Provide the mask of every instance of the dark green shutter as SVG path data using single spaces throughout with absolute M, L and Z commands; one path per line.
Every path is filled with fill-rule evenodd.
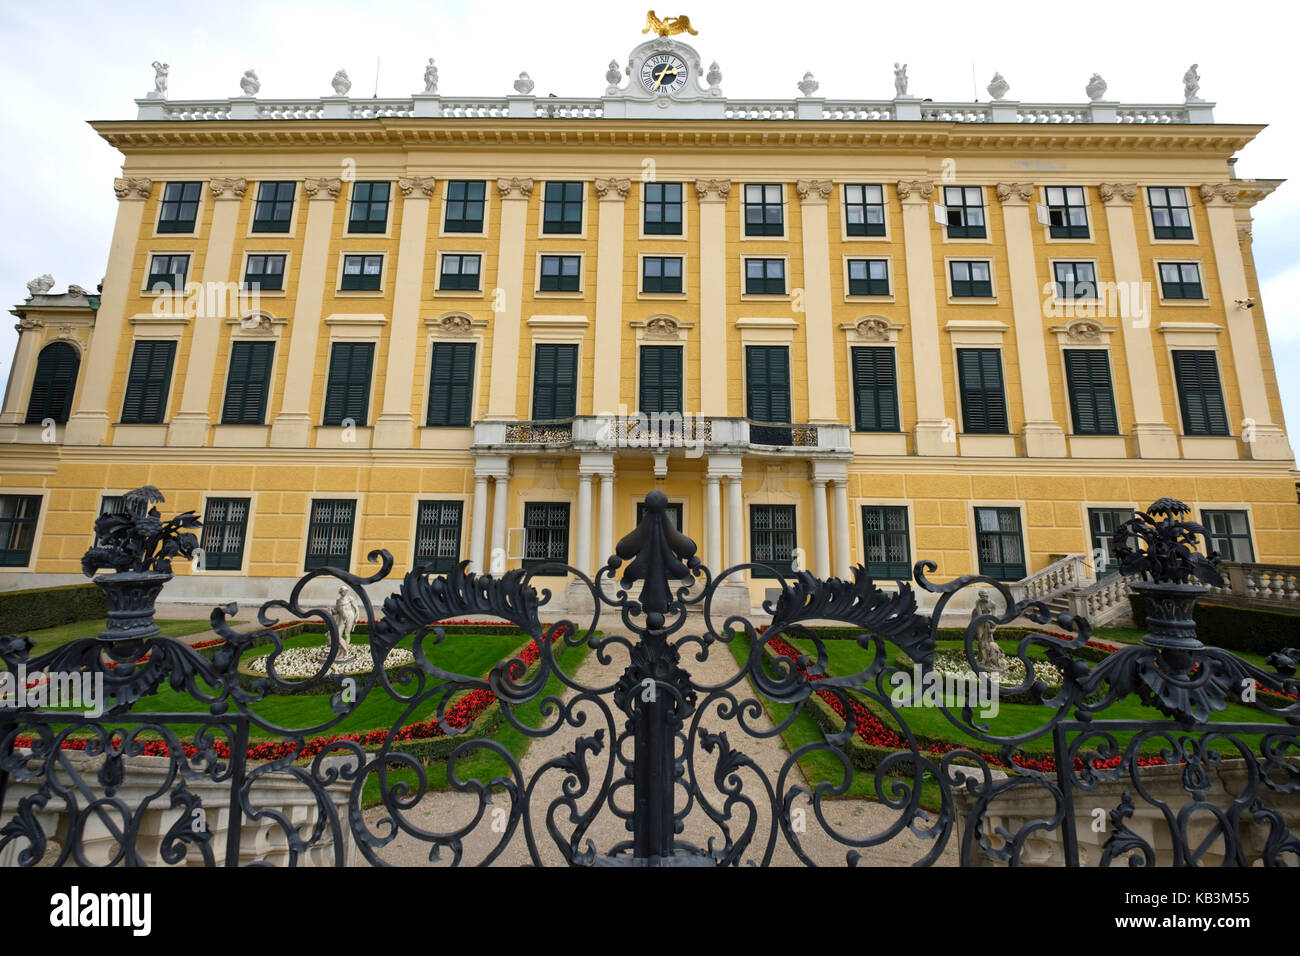
M 640 411 L 648 414 L 682 412 L 682 346 L 642 346 L 640 350 Z
M 533 419 L 539 421 L 559 420 L 573 417 L 576 411 L 577 369 L 578 346 L 574 345 L 550 344 L 541 344 L 536 347 L 534 376 Z
M 433 348 L 428 409 L 426 423 L 430 426 L 454 426 L 465 427 L 471 425 L 471 411 L 475 347 L 475 343 L 436 343 Z
M 1173 352 L 1176 379 L 1183 416 L 1184 432 L 1188 435 L 1229 435 L 1229 430 L 1215 352 L 1208 350 L 1181 350 Z
M 374 343 L 335 343 L 332 348 L 325 403 L 324 424 L 328 426 L 340 426 L 345 419 L 352 419 L 357 426 L 366 426 L 373 361 Z
M 76 349 L 68 343 L 55 342 L 40 351 L 25 421 L 29 424 L 39 424 L 49 417 L 59 424 L 66 423 L 69 416 L 79 368 L 80 357 Z
M 999 349 L 959 349 L 958 354 L 959 385 L 963 412 L 963 430 L 968 433 L 1006 433 L 1008 428 Z
M 860 431 L 897 431 L 899 427 L 894 349 L 890 347 L 854 347 L 852 351 L 856 429 Z
M 274 342 L 237 342 L 232 345 L 230 364 L 222 413 L 222 424 L 264 425 L 274 352 Z
M 1118 434 L 1118 427 L 1107 351 L 1094 349 L 1066 349 L 1065 361 L 1075 434 Z
M 163 422 L 165 413 L 176 345 L 173 341 L 142 340 L 135 343 L 126 386 L 121 421 L 125 424 L 158 424 Z
M 789 423 L 791 419 L 790 400 L 789 355 L 786 346 L 746 346 L 747 397 L 747 417 L 757 422 Z

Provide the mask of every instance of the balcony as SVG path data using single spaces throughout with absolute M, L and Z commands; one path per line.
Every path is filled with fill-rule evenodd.
M 614 416 L 581 416 L 562 421 L 540 422 L 479 421 L 475 424 L 472 451 L 516 454 L 560 451 L 638 451 L 659 454 L 683 451 L 689 458 L 703 454 L 742 454 L 805 458 L 812 452 L 821 456 L 852 457 L 848 424 L 804 424 L 776 425 L 752 423 L 746 419 L 673 414 Z

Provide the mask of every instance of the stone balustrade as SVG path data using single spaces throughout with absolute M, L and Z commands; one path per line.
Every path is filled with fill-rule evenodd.
M 1264 563 L 1224 562 L 1220 566 L 1220 572 L 1225 582 L 1225 586 L 1212 588 L 1213 594 L 1231 597 L 1235 602 L 1256 606 L 1284 608 L 1300 610 L 1300 566 Z
M 1080 585 L 1086 580 L 1087 570 L 1086 560 L 1084 554 L 1070 554 L 1056 561 L 1010 586 L 1010 590 L 1017 600 L 1027 599 L 1041 601 L 1047 601 L 1059 594 Z
M 1118 573 L 1105 576 L 1091 583 L 1067 592 L 1070 614 L 1086 617 L 1095 629 L 1131 612 L 1131 606 L 1128 598 L 1130 581 L 1137 580 L 1137 576 L 1126 576 Z

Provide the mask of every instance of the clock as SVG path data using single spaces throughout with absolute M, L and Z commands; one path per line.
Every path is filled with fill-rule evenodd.
M 643 63 L 640 70 L 640 82 L 645 90 L 656 95 L 672 95 L 681 91 L 685 86 L 688 75 L 688 67 L 683 59 L 672 53 L 657 53 L 647 58 Z

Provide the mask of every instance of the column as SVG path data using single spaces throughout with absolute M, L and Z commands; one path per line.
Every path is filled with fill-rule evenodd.
M 287 371 L 280 413 L 272 424 L 269 444 L 274 447 L 308 447 L 314 421 L 310 413 L 315 369 L 322 318 L 323 293 L 327 283 L 328 261 L 334 218 L 334 204 L 342 189 L 340 178 L 321 178 L 304 182 L 307 210 L 302 252 L 294 311 L 289 324 L 290 338 Z
M 494 568 L 499 555 L 503 563 L 507 554 L 508 508 L 508 496 L 509 474 L 495 474 L 494 479 L 494 499 L 491 542 L 492 552 L 489 558 L 489 569 Z
M 614 552 L 613 526 L 614 504 L 613 500 L 614 490 L 614 477 L 612 469 L 600 475 L 601 485 L 598 546 L 599 550 L 599 560 L 602 564 Z
M 828 520 L 826 490 L 826 479 L 815 477 L 811 480 L 812 488 L 813 520 L 813 571 L 820 579 L 830 577 L 830 566 Z
M 104 443 L 110 420 L 107 404 L 123 330 L 127 298 L 135 292 L 135 272 L 133 264 L 146 202 L 152 193 L 153 183 L 149 178 L 127 178 L 115 179 L 114 188 L 119 204 L 105 275 L 105 282 L 89 350 L 82 360 L 76 408 L 65 431 L 64 442 L 69 445 L 98 445 Z
M 373 446 L 389 448 L 413 447 L 415 443 L 415 425 L 411 406 L 415 373 L 415 360 L 426 251 L 430 201 L 435 185 L 435 177 L 402 177 L 397 182 L 402 196 L 402 221 L 399 241 L 382 410 L 375 423 Z
M 852 565 L 849 535 L 849 515 L 846 479 L 835 479 L 831 482 L 833 490 L 834 534 L 835 574 L 843 580 L 850 580 L 852 576 L 851 569 Z
M 902 210 L 909 311 L 908 328 L 912 347 L 914 387 L 917 411 L 914 439 L 916 455 L 947 456 L 956 455 L 955 432 L 945 413 L 940 343 L 935 292 L 934 263 L 931 242 L 931 206 L 934 184 L 927 180 L 900 180 L 896 187 Z
M 38 360 L 44 323 L 38 318 L 23 316 L 15 326 L 19 336 L 11 368 L 2 411 L 0 415 L 0 424 L 18 425 L 24 422 L 36 364 Z
M 577 522 L 577 556 L 576 567 L 584 573 L 589 575 L 593 573 L 591 558 L 592 528 L 592 481 L 593 477 L 590 473 L 580 472 Z
M 593 404 L 592 412 L 597 414 L 618 412 L 621 375 L 622 310 L 624 273 L 623 250 L 625 205 L 630 189 L 630 179 L 598 179 L 593 183 L 598 200 L 598 242 L 596 272 Z
M 1166 418 L 1159 393 L 1150 327 L 1151 320 L 1149 287 L 1143 279 L 1132 207 L 1138 188 L 1135 184 L 1101 183 L 1098 194 L 1104 203 L 1116 282 L 1122 311 L 1123 340 L 1134 415 L 1133 433 L 1136 455 L 1141 458 L 1178 458 L 1180 453 L 1176 437 Z
M 248 186 L 245 178 L 217 178 L 209 181 L 208 188 L 213 204 L 199 298 L 200 307 L 193 321 L 189 354 L 180 408 L 169 424 L 166 441 L 169 446 L 203 446 L 207 444 L 210 424 L 209 409 L 216 369 L 216 358 L 228 308 L 217 308 L 209 315 L 206 303 L 229 303 L 232 311 L 237 307 L 240 295 L 218 295 L 216 290 L 228 290 L 239 208 Z
M 827 200 L 833 189 L 831 180 L 797 180 L 796 189 L 800 202 L 804 275 L 804 331 L 807 351 L 809 422 L 813 424 L 839 424 L 834 375 L 829 373 L 834 367 L 834 339 L 831 302 L 831 276 Z
M 1043 329 L 1044 321 L 1041 287 L 1037 277 L 1030 212 L 1030 205 L 1034 198 L 1034 186 L 1026 183 L 998 183 L 995 190 L 1001 205 L 1007 246 L 1013 316 L 1024 416 L 1023 435 L 1025 457 L 1066 457 L 1067 449 L 1064 430 L 1053 415 L 1052 391 L 1049 382 Z
M 699 206 L 700 262 L 700 282 L 701 414 L 706 416 L 727 417 L 727 389 L 728 377 L 726 339 L 727 310 L 726 289 L 728 262 L 726 236 L 727 201 L 731 187 L 730 180 L 695 180 L 695 187 Z
M 485 568 L 483 563 L 487 521 L 488 475 L 476 473 L 471 519 L 470 571 L 481 574 Z
M 1265 389 L 1265 379 L 1254 313 L 1240 304 L 1249 297 L 1245 266 L 1241 253 L 1234 210 L 1240 187 L 1233 183 L 1202 184 L 1199 194 L 1205 203 L 1228 329 L 1228 337 L 1242 403 L 1242 413 L 1249 422 L 1243 424 L 1242 431 L 1247 456 L 1253 459 L 1293 461 L 1293 452 L 1281 427 L 1273 423 Z
M 722 527 L 720 478 L 710 474 L 706 479 L 706 511 L 705 515 L 706 531 L 706 563 L 709 569 L 715 576 L 725 568 L 722 562 Z
M 728 553 L 725 560 L 728 567 L 741 563 L 745 560 L 743 545 L 743 531 L 744 523 L 742 501 L 742 477 L 738 475 L 728 475 L 728 512 L 727 516 L 728 534 Z
M 498 288 L 501 293 L 501 309 L 493 317 L 491 342 L 492 354 L 489 395 L 488 418 L 495 420 L 515 420 L 517 416 L 516 400 L 519 375 L 519 349 L 520 345 L 527 210 L 533 187 L 533 179 L 498 179 L 497 184 L 501 205 L 498 264 Z

